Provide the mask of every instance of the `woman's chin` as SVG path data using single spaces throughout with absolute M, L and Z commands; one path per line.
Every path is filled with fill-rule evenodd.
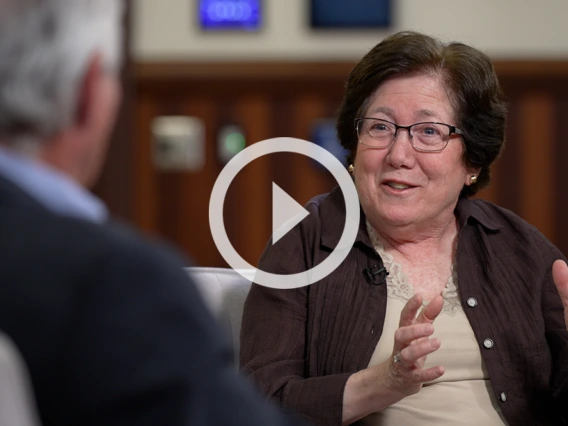
M 418 218 L 411 215 L 407 208 L 404 212 L 390 212 L 381 214 L 379 213 L 376 217 L 378 221 L 382 224 L 389 226 L 393 226 L 400 227 L 408 226 L 414 224 Z
M 410 218 L 404 217 L 388 217 L 390 218 L 385 218 L 384 223 L 389 226 L 397 227 L 401 227 L 410 226 L 417 222 L 416 221 Z

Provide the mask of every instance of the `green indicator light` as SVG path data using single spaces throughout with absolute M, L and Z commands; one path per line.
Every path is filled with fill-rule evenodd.
M 225 149 L 229 152 L 233 154 L 237 154 L 245 148 L 246 142 L 244 137 L 241 133 L 233 132 L 226 136 L 225 141 Z

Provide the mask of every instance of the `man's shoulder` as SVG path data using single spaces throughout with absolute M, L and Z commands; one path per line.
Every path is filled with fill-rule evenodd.
M 130 254 L 134 257 L 147 256 L 157 256 L 160 258 L 167 258 L 171 261 L 175 261 L 181 265 L 186 266 L 189 262 L 184 259 L 177 249 L 164 240 L 159 238 L 144 234 L 136 229 L 131 225 L 121 221 L 114 220 L 105 224 L 85 223 L 81 221 L 76 221 L 67 225 L 67 226 L 79 229 L 80 228 L 87 241 L 91 241 L 95 245 L 102 247 L 116 254 Z
M 37 209 L 38 210 L 5 212 L 0 215 L 0 253 L 7 253 L 8 258 L 26 258 L 39 269 L 54 268 L 61 266 L 70 273 L 77 269 L 90 267 L 95 268 L 99 265 L 129 267 L 138 266 L 147 268 L 162 265 L 179 269 L 189 263 L 176 250 L 164 241 L 144 235 L 125 223 L 113 222 L 102 224 L 60 215 Z

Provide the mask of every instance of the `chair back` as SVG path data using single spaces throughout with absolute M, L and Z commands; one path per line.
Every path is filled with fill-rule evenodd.
M 202 295 L 206 303 L 220 323 L 223 328 L 228 332 L 231 338 L 233 346 L 235 358 L 235 367 L 238 368 L 239 362 L 239 351 L 240 333 L 244 303 L 251 286 L 254 276 L 254 270 L 241 271 L 247 276 L 246 278 L 232 269 L 224 268 L 198 267 L 185 268 L 190 276 L 196 284 Z
M 39 426 L 38 414 L 26 365 L 21 355 L 16 346 L 8 336 L 4 333 L 0 332 L 0 426 Z

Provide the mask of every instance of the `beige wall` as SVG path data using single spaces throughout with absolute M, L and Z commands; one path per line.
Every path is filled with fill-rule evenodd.
M 405 29 L 417 30 L 438 36 L 446 40 L 459 40 L 484 50 L 496 59 L 568 59 L 568 0 L 407 0 L 391 0 L 393 5 L 394 25 L 389 31 L 376 31 L 333 33 L 315 33 L 307 27 L 307 0 L 264 0 L 266 21 L 264 29 L 258 33 L 202 33 L 197 26 L 196 7 L 197 0 L 135 0 L 133 4 L 134 10 L 133 50 L 135 60 L 230 60 L 234 59 L 269 60 L 344 60 L 357 59 L 388 33 Z

